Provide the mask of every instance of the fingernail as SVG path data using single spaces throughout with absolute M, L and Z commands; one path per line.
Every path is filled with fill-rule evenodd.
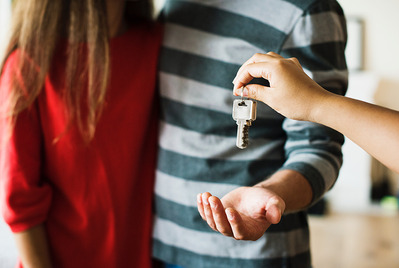
M 248 97 L 248 89 L 245 85 L 243 88 L 242 86 L 242 94 L 244 97 Z
M 244 87 L 239 87 L 241 88 L 237 88 L 234 90 L 234 94 L 237 96 L 242 96 L 240 95 L 244 93 L 243 90 Z
M 234 217 L 230 210 L 226 210 L 226 214 L 228 219 L 231 220 L 235 219 L 234 218 Z
M 209 204 L 207 198 L 203 198 L 202 200 L 205 205 L 208 205 Z
M 202 199 L 201 194 L 198 194 L 197 197 L 197 201 L 198 203 L 202 203 Z

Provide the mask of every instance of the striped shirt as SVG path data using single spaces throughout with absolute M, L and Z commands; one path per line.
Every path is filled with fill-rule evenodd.
M 196 206 L 196 193 L 208 191 L 220 197 L 240 186 L 251 186 L 265 179 L 278 170 L 287 169 L 298 171 L 309 181 L 314 193 L 313 202 L 317 201 L 335 182 L 342 163 L 341 147 L 344 140 L 342 135 L 330 129 L 317 124 L 286 119 L 262 103 L 258 103 L 257 116 L 249 131 L 251 144 L 244 151 L 236 148 L 235 143 L 237 127 L 231 115 L 233 102 L 232 81 L 241 64 L 255 53 L 273 51 L 287 57 L 297 57 L 308 74 L 323 87 L 338 94 L 345 94 L 347 87 L 347 71 L 344 53 L 347 38 L 344 14 L 336 0 L 167 0 L 163 13 L 166 24 L 160 63 L 161 120 L 160 125 L 159 152 L 155 193 L 155 209 L 153 254 L 163 261 L 189 268 L 258 267 L 311 267 L 309 233 L 306 212 L 286 214 L 279 224 L 271 226 L 258 241 L 238 241 L 215 232 L 201 219 Z M 255 83 L 264 83 L 267 81 L 257 79 Z

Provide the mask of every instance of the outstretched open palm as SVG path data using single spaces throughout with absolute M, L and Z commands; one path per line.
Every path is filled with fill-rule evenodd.
M 227 236 L 231 236 L 238 240 L 256 240 L 260 238 L 271 225 L 279 222 L 285 209 L 285 203 L 276 193 L 264 188 L 263 187 L 240 187 L 227 194 L 221 199 L 207 192 L 198 195 L 197 200 L 198 209 L 201 216 L 208 224 L 211 228 Z

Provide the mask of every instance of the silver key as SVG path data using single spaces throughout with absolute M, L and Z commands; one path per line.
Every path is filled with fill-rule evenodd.
M 241 99 L 236 99 L 233 104 L 233 108 L 232 117 L 236 122 L 238 126 L 237 131 L 237 135 L 236 146 L 241 149 L 247 148 L 249 141 L 248 130 L 252 123 L 256 118 L 256 109 L 257 105 L 256 101 L 248 99 L 245 100 Z

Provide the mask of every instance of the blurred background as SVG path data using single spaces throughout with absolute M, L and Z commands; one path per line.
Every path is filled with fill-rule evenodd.
M 321 202 L 311 209 L 310 222 L 314 268 L 399 268 L 399 218 L 398 209 L 399 175 L 390 171 L 377 161 L 373 159 L 359 147 L 347 139 L 343 148 L 344 162 L 338 181 L 334 187 Z M 347 16 L 349 40 L 346 53 L 350 71 L 348 96 L 399 110 L 399 14 L 399 0 L 338 0 Z M 0 268 L 14 267 L 17 254 L 12 236 L 4 222 L 0 218 Z M 3 52 L 11 15 L 11 0 L 0 0 L 0 56 Z M 164 0 L 155 0 L 157 11 L 161 8 Z M 378 139 L 383 137 L 370 137 L 370 139 Z

